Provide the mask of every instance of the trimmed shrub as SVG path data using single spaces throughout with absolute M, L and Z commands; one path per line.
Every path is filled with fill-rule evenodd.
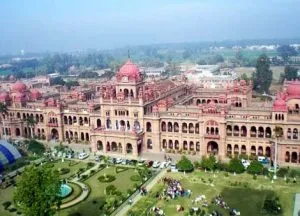
M 6 201 L 2 203 L 2 207 L 3 206 L 5 210 L 9 208 L 10 207 L 12 203 L 10 201 Z
M 104 175 L 99 177 L 98 176 L 98 180 L 101 182 L 107 182 L 105 183 L 109 182 L 113 182 L 116 178 L 115 176 L 111 175 Z
M 263 168 L 264 168 L 262 164 L 258 161 L 256 160 L 255 160 L 251 161 L 251 162 L 248 168 L 247 167 L 247 172 L 250 174 L 263 174 Z
M 130 177 L 130 180 L 133 181 L 141 181 L 142 179 L 140 175 L 134 175 Z
M 116 168 L 116 172 L 117 174 L 128 170 L 130 168 L 125 167 L 121 167 L 117 166 Z
M 117 188 L 116 189 L 115 185 L 111 185 L 113 184 L 109 185 L 108 185 L 105 190 L 106 194 L 108 195 L 112 195 L 116 192 Z
M 192 163 L 187 157 L 183 156 L 182 157 L 180 161 L 178 161 L 178 163 L 176 165 L 179 171 L 181 171 L 192 172 L 194 169 L 194 167 Z
M 64 168 L 60 169 L 60 170 L 59 174 L 62 175 L 66 174 L 70 172 L 70 169 L 68 168 Z
M 94 166 L 96 164 L 92 162 L 88 162 L 87 164 L 87 168 L 90 168 Z
M 16 208 L 13 208 L 9 209 L 9 212 L 16 212 L 18 210 Z
M 246 170 L 245 169 L 241 161 L 241 160 L 238 159 L 238 158 L 234 158 L 230 160 L 228 167 L 228 171 L 238 173 L 242 173 Z
M 29 141 L 28 150 L 29 151 L 33 153 L 37 153 L 35 154 L 40 155 L 44 153 L 45 151 L 45 146 L 41 143 L 33 139 Z
M 276 173 L 278 177 L 282 177 L 287 176 L 288 172 L 288 169 L 286 168 L 281 168 L 276 172 L 278 173 Z

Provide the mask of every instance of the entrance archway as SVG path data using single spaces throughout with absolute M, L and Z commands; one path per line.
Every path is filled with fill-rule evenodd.
M 59 133 L 58 132 L 54 127 L 51 131 L 51 139 L 55 139 L 58 140 L 59 138 Z
M 103 149 L 103 145 L 102 141 L 97 141 L 97 149 L 98 151 L 102 151 Z
M 117 143 L 116 142 L 112 142 L 111 147 L 111 151 L 116 152 L 118 150 Z
M 207 148 L 207 153 L 210 154 L 214 155 L 218 155 L 218 150 L 219 152 L 218 145 L 215 141 L 210 141 L 209 143 L 208 141 Z
M 126 152 L 127 154 L 131 154 L 133 150 L 132 144 L 128 143 L 126 145 Z
M 21 129 L 17 128 L 15 130 L 16 136 L 20 136 L 21 135 L 20 130 Z

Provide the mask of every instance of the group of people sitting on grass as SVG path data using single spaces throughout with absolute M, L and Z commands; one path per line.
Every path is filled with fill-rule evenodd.
M 159 207 L 155 207 L 155 205 L 152 209 L 152 212 L 157 216 L 161 216 L 165 215 L 163 210 Z
M 230 216 L 239 216 L 240 214 L 240 212 L 235 209 L 230 209 L 230 207 L 228 205 L 221 196 L 222 195 L 219 195 L 213 199 L 213 203 L 227 210 L 229 210 Z
M 180 181 L 172 179 L 173 178 L 164 178 L 163 180 L 164 184 L 167 184 L 167 189 L 164 189 L 163 192 L 163 196 L 169 198 L 174 199 L 179 196 L 189 196 L 190 198 L 191 192 L 190 190 L 185 190 L 182 186 L 180 182 Z

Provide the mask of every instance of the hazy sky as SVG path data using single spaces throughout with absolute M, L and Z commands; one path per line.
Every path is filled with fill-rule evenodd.
M 127 45 L 134 45 L 159 43 L 205 41 L 232 39 L 283 38 L 300 38 L 300 0 L 189 0 L 84 0 L 0 0 L 0 53 L 16 52 L 22 49 L 26 51 L 73 51 L 91 48 L 98 49 L 120 47 Z

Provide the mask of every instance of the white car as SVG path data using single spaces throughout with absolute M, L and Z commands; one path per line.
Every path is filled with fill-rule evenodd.
M 85 158 L 89 157 L 89 154 L 85 153 L 80 153 L 78 157 L 80 160 L 87 159 Z
M 172 172 L 178 172 L 177 168 L 175 163 L 173 163 L 170 165 L 171 171 Z
M 161 169 L 165 168 L 167 163 L 168 162 L 162 162 L 160 166 Z
M 246 168 L 250 165 L 250 161 L 243 159 L 241 161 L 245 169 L 248 169 Z
M 122 163 L 123 159 L 121 158 L 117 158 L 116 160 L 116 164 L 118 164 Z
M 156 168 L 160 167 L 160 163 L 161 164 L 159 161 L 155 161 L 152 166 L 152 168 Z
M 139 166 L 143 166 L 145 164 L 145 160 L 141 160 L 139 161 L 138 161 L 137 165 Z

